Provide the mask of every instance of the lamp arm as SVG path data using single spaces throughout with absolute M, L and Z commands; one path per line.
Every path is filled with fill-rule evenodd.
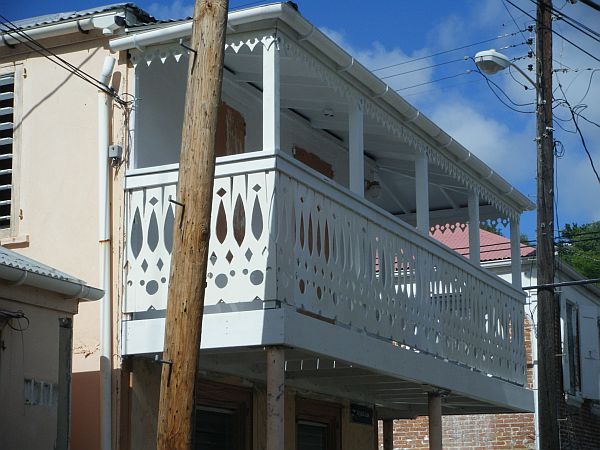
M 511 66 L 514 68 L 530 82 L 533 87 L 537 90 L 538 90 L 538 86 L 537 85 L 528 74 L 519 67 L 519 66 L 512 62 L 510 62 L 510 66 Z

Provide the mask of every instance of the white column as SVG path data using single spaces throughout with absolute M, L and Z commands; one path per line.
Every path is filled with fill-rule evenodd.
M 263 132 L 263 150 L 274 152 L 280 149 L 280 59 L 278 42 L 274 39 L 263 45 Z
M 429 186 L 428 179 L 428 164 L 427 155 L 423 152 L 417 154 L 415 162 L 416 201 L 417 229 L 425 235 L 429 235 L 429 194 L 428 190 Z
M 351 101 L 349 108 L 349 187 L 351 191 L 361 196 L 364 196 L 364 137 L 363 112 L 362 99 L 356 99 Z
M 285 363 L 285 353 L 282 348 L 272 347 L 267 349 L 267 435 L 266 450 L 280 450 L 284 449 L 284 399 Z
M 522 286 L 521 271 L 520 238 L 520 233 L 519 218 L 514 218 L 510 220 L 510 230 L 511 252 L 511 261 L 512 283 L 515 288 L 520 289 Z
M 472 262 L 476 264 L 480 264 L 480 230 L 479 226 L 480 222 L 479 199 L 477 193 L 470 191 L 468 197 L 469 232 L 469 257 Z
M 438 393 L 429 392 L 428 395 L 429 441 L 429 448 L 432 450 L 443 450 L 442 443 L 442 396 Z

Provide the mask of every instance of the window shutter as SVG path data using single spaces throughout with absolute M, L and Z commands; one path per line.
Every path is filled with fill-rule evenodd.
M 0 76 L 0 229 L 5 228 L 10 228 L 11 224 L 12 202 L 12 181 L 13 159 L 13 133 L 14 125 L 13 121 L 14 103 L 14 74 Z
M 600 332 L 598 322 L 599 308 L 595 306 L 580 305 L 579 309 L 581 354 L 581 389 L 583 397 L 589 399 L 600 400 Z

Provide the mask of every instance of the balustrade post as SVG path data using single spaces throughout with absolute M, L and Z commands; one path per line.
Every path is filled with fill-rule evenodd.
M 469 259 L 476 264 L 480 264 L 480 225 L 479 197 L 476 192 L 470 191 L 468 197 L 469 230 Z
M 522 287 L 521 270 L 520 238 L 520 233 L 519 218 L 510 218 L 510 230 L 511 252 L 511 261 L 512 283 L 515 288 L 520 289 Z
M 423 152 L 417 154 L 415 162 L 416 201 L 417 229 L 423 234 L 428 235 L 430 226 L 429 221 L 429 194 L 428 189 L 429 185 L 428 180 L 428 162 L 427 155 Z
M 273 37 L 272 40 L 265 42 L 263 46 L 263 88 L 262 103 L 263 113 L 262 142 L 264 151 L 270 151 L 274 153 L 280 149 L 280 59 L 278 38 Z
M 349 187 L 351 191 L 362 197 L 364 196 L 364 130 L 363 103 L 362 99 L 353 99 L 349 106 Z

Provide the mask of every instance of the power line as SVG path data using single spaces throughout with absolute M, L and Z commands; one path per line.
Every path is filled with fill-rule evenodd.
M 600 5 L 591 0 L 581 0 L 581 2 L 590 7 L 598 11 L 600 11 Z
M 0 24 L 6 29 L 0 29 L 0 31 L 11 34 L 11 37 L 27 47 L 37 53 L 93 86 L 114 98 L 116 102 L 122 106 L 126 106 L 129 102 L 122 100 L 112 88 L 104 84 L 84 71 L 59 56 L 30 36 L 24 31 L 0 13 L 0 18 L 5 22 Z M 18 36 L 25 40 L 18 39 Z
M 496 37 L 473 43 L 464 45 L 453 49 L 443 51 L 420 57 L 381 67 L 373 69 L 370 71 L 375 72 L 403 65 L 422 60 L 434 57 L 453 52 L 475 46 L 480 45 L 484 43 L 491 42 L 496 40 L 514 36 L 519 33 L 519 31 L 515 32 L 497 36 Z
M 587 145 L 583 135 L 578 124 L 574 111 L 567 99 L 564 91 L 560 82 L 557 77 L 559 89 L 560 89 L 563 95 L 565 104 L 566 104 L 570 112 L 575 126 L 587 156 L 590 164 L 595 175 L 600 184 L 600 176 L 596 168 L 592 157 L 587 147 Z
M 397 89 L 394 91 L 398 92 L 409 89 L 421 86 L 430 84 L 449 79 L 455 78 L 460 76 L 467 75 L 473 72 L 470 68 L 464 72 L 444 77 L 426 82 L 421 83 Z
M 515 108 L 501 98 L 498 94 L 491 86 L 494 86 L 503 93 L 504 96 L 512 103 L 517 106 L 528 106 L 534 103 L 524 104 L 518 104 L 511 100 L 508 96 L 495 82 L 491 80 L 480 70 L 476 68 L 475 72 L 480 74 L 485 80 L 489 88 L 499 101 L 508 108 L 516 112 L 524 114 L 534 114 L 536 111 L 525 111 Z
M 452 60 L 426 66 L 419 68 L 403 72 L 393 74 L 381 77 L 379 78 L 382 80 L 391 78 L 416 72 L 423 70 L 453 63 L 467 60 L 469 58 L 467 57 L 462 57 L 464 58 L 459 58 Z
M 551 31 L 554 35 L 555 34 L 576 48 L 590 57 L 599 62 L 600 62 L 600 59 L 589 52 L 565 37 L 552 28 Z M 539 26 L 537 19 L 518 6 L 510 0 L 505 0 L 514 7 L 530 17 L 531 19 L 535 20 L 537 25 Z
M 551 7 L 551 14 L 558 20 L 562 20 L 575 29 L 581 32 L 591 38 L 599 42 L 600 34 L 594 30 L 588 27 L 584 24 L 572 18 L 566 14 L 562 12 L 558 12 L 554 7 Z M 536 0 L 530 0 L 531 3 L 537 4 Z

